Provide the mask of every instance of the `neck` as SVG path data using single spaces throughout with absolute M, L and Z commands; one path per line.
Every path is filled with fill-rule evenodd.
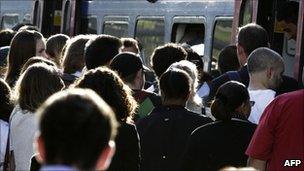
M 126 82 L 124 83 L 129 86 L 130 89 L 135 90 L 140 90 L 143 89 L 139 86 L 138 85 Z
M 265 82 L 262 80 L 264 80 L 263 78 L 252 74 L 250 74 L 250 80 L 248 88 L 250 90 L 263 90 L 268 89 L 263 82 Z
M 185 107 L 186 106 L 186 102 L 183 98 L 183 100 L 179 99 L 166 99 L 168 100 L 163 100 L 162 104 L 165 106 L 181 106 Z

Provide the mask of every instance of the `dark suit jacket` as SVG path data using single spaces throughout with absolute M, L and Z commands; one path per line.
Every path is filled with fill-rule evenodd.
M 212 121 L 210 118 L 203 117 L 203 116 L 192 112 L 181 106 L 162 106 L 154 108 L 151 114 L 146 117 L 141 119 L 137 122 L 137 126 L 140 137 L 142 154 L 141 170 L 150 171 L 160 171 L 177 170 L 178 165 L 181 161 L 181 157 L 185 149 L 187 141 L 192 131 L 198 127 Z

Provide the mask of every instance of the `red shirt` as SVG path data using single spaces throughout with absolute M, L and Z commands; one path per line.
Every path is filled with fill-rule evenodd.
M 263 113 L 261 117 L 260 122 L 254 134 L 250 144 L 247 149 L 246 154 L 252 158 L 263 160 L 267 161 L 267 170 L 273 171 L 290 170 L 294 171 L 299 170 L 304 171 L 304 143 L 303 139 L 304 119 L 304 90 L 297 91 L 281 95 L 274 99 L 267 107 Z M 296 167 L 294 163 L 292 167 L 286 166 L 292 164 L 290 160 L 301 160 L 301 164 Z

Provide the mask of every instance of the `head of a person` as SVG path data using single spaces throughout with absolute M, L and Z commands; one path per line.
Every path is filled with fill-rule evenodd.
M 294 1 L 288 1 L 283 3 L 282 3 L 277 12 L 277 20 L 283 24 L 283 30 L 286 34 L 288 39 L 292 39 L 296 40 L 297 32 L 297 27 L 299 8 L 299 3 Z
M 13 106 L 11 102 L 11 90 L 7 83 L 2 79 L 0 79 L 0 119 L 8 122 L 9 120 L 9 118 L 13 108 Z
M 24 30 L 33 31 L 37 31 L 38 33 L 39 29 L 38 30 L 37 26 L 27 24 L 23 26 L 18 29 L 18 33 L 20 31 L 26 31 Z
M 62 50 L 66 43 L 69 39 L 70 38 L 66 35 L 62 34 L 57 34 L 48 38 L 46 44 L 46 52 L 49 58 L 50 58 L 58 65 L 56 66 L 61 66 L 61 54 Z
M 115 146 L 114 139 L 116 134 L 117 124 L 112 110 L 98 95 L 91 90 L 86 89 L 69 89 L 55 94 L 49 98 L 47 100 L 39 109 L 37 112 L 39 119 L 39 134 L 37 141 L 39 156 L 44 165 L 65 165 L 73 167 L 79 170 L 106 170 L 107 166 L 110 162 L 110 159 L 113 154 L 113 149 Z
M 71 74 L 82 71 L 85 65 L 84 52 L 86 51 L 84 51 L 86 43 L 90 40 L 90 37 L 86 35 L 79 35 L 69 40 L 66 47 L 65 51 L 63 55 L 63 60 L 62 64 L 63 70 L 64 73 Z
M 141 53 L 140 52 L 138 42 L 136 39 L 132 38 L 121 38 L 122 44 L 123 45 L 121 51 L 124 52 L 131 52 L 137 54 Z
M 114 112 L 118 121 L 125 122 L 131 120 L 137 107 L 137 103 L 132 96 L 130 88 L 126 85 L 124 83 L 117 74 L 113 71 L 104 67 L 100 67 L 95 69 L 90 70 L 86 73 L 75 83 L 75 87 L 80 88 L 88 88 L 93 90 L 99 95 L 110 105 Z
M 218 58 L 218 63 L 219 69 L 222 74 L 227 72 L 230 71 L 235 71 L 239 69 L 240 67 L 240 66 L 237 55 L 237 49 L 236 45 L 231 45 L 227 46 L 220 51 Z
M 185 60 L 187 56 L 187 52 L 180 46 L 176 44 L 170 43 L 167 44 L 162 46 L 157 47 L 154 51 L 151 57 L 151 65 L 157 77 L 160 78 L 160 77 L 167 69 L 172 63 L 177 62 L 183 60 Z
M 18 77 L 23 66 L 26 61 L 30 58 L 34 56 L 41 56 L 46 57 L 44 39 L 41 33 L 34 31 L 21 31 L 16 34 L 12 40 L 11 45 L 8 56 L 8 60 L 6 76 L 5 80 L 7 81 L 10 86 L 12 86 Z
M 237 38 L 237 54 L 240 65 L 243 66 L 247 63 L 247 59 L 251 52 L 260 47 L 268 47 L 269 45 L 268 34 L 266 30 L 262 27 L 259 25 L 252 23 L 251 23 L 239 28 L 239 32 Z
M 259 48 L 255 50 L 249 55 L 249 56 L 247 65 L 250 78 L 254 78 L 255 79 L 250 79 L 250 81 L 259 81 L 265 88 L 272 89 L 276 89 L 282 82 L 282 77 L 284 70 L 284 63 L 282 57 L 276 52 L 268 48 Z
M 22 110 L 27 110 L 31 112 L 35 112 L 40 105 L 50 96 L 55 93 L 63 89 L 64 85 L 61 79 L 59 74 L 55 68 L 44 63 L 37 63 L 28 67 L 24 72 L 19 78 L 16 84 L 15 89 L 14 97 L 16 102 Z
M 229 81 L 222 85 L 217 91 L 214 99 L 211 105 L 211 112 L 214 117 L 218 120 L 224 121 L 228 121 L 232 119 L 231 118 L 235 117 L 239 117 L 242 119 L 246 119 L 248 118 L 251 111 L 251 107 L 249 99 L 250 99 L 248 91 L 245 85 L 236 81 Z
M 12 29 L 13 30 L 16 32 L 27 30 L 32 31 L 39 31 L 39 29 L 35 26 L 31 24 L 19 23 L 15 25 Z
M 38 56 L 34 56 L 34 57 L 29 58 L 25 64 L 23 66 L 21 70 L 21 74 L 24 73 L 25 70 L 30 66 L 37 63 L 44 63 L 50 66 L 57 68 L 56 64 L 52 61 L 46 58 Z
M 13 38 L 15 34 L 15 32 L 13 30 L 9 29 L 3 29 L 5 30 L 1 30 L 0 33 L 0 47 L 9 46 L 10 46 L 11 41 Z
M 197 67 L 199 80 L 201 80 L 201 77 L 203 73 L 204 69 L 204 64 L 201 56 L 196 52 L 187 44 L 182 44 L 182 46 L 185 50 L 187 52 L 187 56 L 186 60 L 187 60 L 195 64 L 196 66 Z
M 110 65 L 110 68 L 118 73 L 121 79 L 126 83 L 133 89 L 142 89 L 144 85 L 145 80 L 144 76 L 144 72 L 143 63 L 140 57 L 136 54 L 128 52 L 124 52 L 115 56 Z
M 191 79 L 190 82 L 191 88 L 189 100 L 190 101 L 199 106 L 202 104 L 202 100 L 196 93 L 198 86 L 198 72 L 195 64 L 186 60 L 181 60 L 183 61 L 176 62 L 171 65 L 168 69 L 169 70 L 173 68 L 175 68 L 180 69 L 184 71 L 189 75 Z
M 109 65 L 111 61 L 120 51 L 122 44 L 121 40 L 118 38 L 114 36 L 108 35 L 100 35 L 90 40 L 86 43 L 85 50 L 85 62 L 87 69 L 92 69 L 96 68 L 100 66 L 105 66 Z
M 166 71 L 160 78 L 160 79 L 159 83 L 160 87 L 162 102 L 165 104 L 178 103 L 182 105 L 185 105 L 189 98 L 191 90 L 191 79 L 189 75 L 187 72 L 180 69 L 175 68 L 171 68 Z

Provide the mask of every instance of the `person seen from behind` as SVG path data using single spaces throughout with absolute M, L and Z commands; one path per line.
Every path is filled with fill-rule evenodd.
M 19 78 L 16 84 L 14 95 L 15 103 L 15 107 L 11 114 L 9 124 L 10 122 L 10 151 L 14 151 L 16 170 L 28 170 L 30 167 L 30 160 L 33 154 L 34 154 L 33 147 L 34 138 L 35 134 L 38 129 L 37 121 L 35 116 L 35 112 L 40 105 L 50 96 L 55 93 L 63 89 L 64 85 L 56 69 L 43 63 L 37 63 L 29 66 Z
M 37 149 L 39 153 L 39 159 L 43 164 L 41 171 L 67 170 L 72 171 L 106 170 L 111 161 L 111 157 L 113 156 L 115 147 L 114 139 L 116 134 L 117 123 L 113 112 L 109 106 L 95 93 L 91 90 L 75 89 L 69 89 L 53 95 L 38 109 L 37 114 L 39 122 L 39 134 L 36 139 Z
M 114 156 L 113 155 L 113 160 L 108 170 L 139 170 L 140 164 L 140 150 L 138 134 L 135 126 L 133 123 L 132 118 L 136 110 L 137 104 L 133 97 L 132 98 L 131 89 L 126 85 L 125 85 L 118 75 L 113 71 L 107 68 L 100 67 L 95 69 L 90 70 L 75 83 L 75 87 L 80 88 L 88 88 L 93 90 L 104 99 L 107 104 L 112 108 L 115 114 L 116 118 L 120 125 L 118 129 L 117 136 L 115 139 L 116 145 L 116 152 Z
M 208 170 L 213 171 L 227 166 L 240 167 L 246 166 L 247 160 L 247 156 L 245 155 L 245 151 L 257 126 L 249 122 L 247 119 L 250 113 L 251 105 L 248 92 L 245 86 L 241 83 L 234 81 L 229 81 L 220 87 L 217 92 L 214 100 L 211 105 L 211 113 L 216 119 L 216 121 L 199 127 L 190 136 L 185 154 L 182 161 L 181 170 Z
M 182 162 L 182 155 L 186 147 L 187 140 L 193 131 L 198 127 L 212 121 L 212 120 L 196 113 L 194 113 L 185 108 L 191 92 L 191 77 L 184 71 L 179 69 L 173 68 L 166 71 L 160 78 L 160 88 L 162 101 L 162 105 L 153 109 L 149 115 L 139 120 L 136 125 L 140 136 L 142 161 L 141 164 L 141 170 L 178 170 L 178 163 Z

